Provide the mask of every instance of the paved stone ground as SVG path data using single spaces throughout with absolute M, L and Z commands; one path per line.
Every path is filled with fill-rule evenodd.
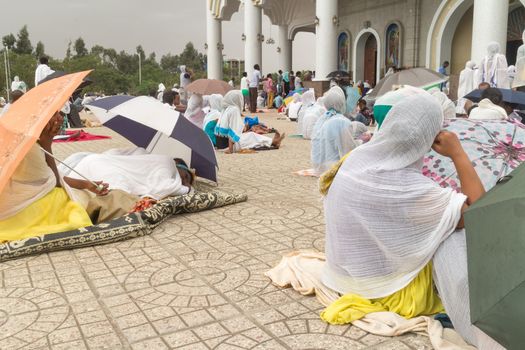
M 352 326 L 329 326 L 318 318 L 322 306 L 312 297 L 303 297 L 289 289 L 282 290 L 271 285 L 263 273 L 280 261 L 281 254 L 296 249 L 324 249 L 324 228 L 321 198 L 316 189 L 316 179 L 296 176 L 291 172 L 309 167 L 309 141 L 287 137 L 281 150 L 260 152 L 256 154 L 219 154 L 220 170 L 220 186 L 246 192 L 249 196 L 248 202 L 201 213 L 174 217 L 161 225 L 152 235 L 119 243 L 30 257 L 0 264 L 1 281 L 0 296 L 0 349 L 212 349 L 432 349 L 426 337 L 413 334 L 393 339 L 374 336 Z M 79 150 L 100 151 L 113 147 L 125 145 L 126 141 L 115 135 L 112 140 L 64 144 L 55 146 L 55 153 L 62 157 Z M 265 114 L 262 119 L 291 135 L 297 125 L 278 119 L 276 114 Z M 96 133 L 110 133 L 107 129 L 99 128 Z

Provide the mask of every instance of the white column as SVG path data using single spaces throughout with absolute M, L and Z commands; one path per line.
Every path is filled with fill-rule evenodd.
M 206 7 L 207 25 L 206 30 L 207 40 L 207 74 L 209 79 L 223 79 L 223 70 L 222 51 L 223 47 L 222 40 L 222 29 L 221 20 L 216 18 L 212 13 L 208 6 L 208 2 L 206 0 Z
M 316 80 L 325 80 L 327 75 L 331 72 L 337 70 L 337 34 L 338 12 L 338 0 L 316 0 L 316 16 L 319 22 L 316 26 Z
M 288 39 L 288 26 L 284 25 L 279 25 L 279 39 L 278 44 L 280 49 L 279 56 L 279 69 L 282 69 L 284 71 L 288 71 L 292 70 L 292 40 Z
M 262 72 L 262 15 L 261 8 L 255 5 L 252 0 L 244 0 L 244 23 L 245 45 L 245 70 L 248 74 L 249 78 L 255 64 L 259 64 Z
M 474 0 L 473 22 L 472 39 L 471 59 L 479 65 L 486 52 L 487 47 L 490 42 L 495 41 L 500 44 L 500 53 L 505 54 L 506 50 L 508 16 L 509 2 L 505 0 Z

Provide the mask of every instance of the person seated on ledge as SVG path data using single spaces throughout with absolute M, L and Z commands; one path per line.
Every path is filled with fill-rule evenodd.
M 17 168 L 4 189 L 0 195 L 0 241 L 11 241 L 82 228 L 92 224 L 87 212 L 82 206 L 72 200 L 69 193 L 70 187 L 87 190 L 101 196 L 108 192 L 107 184 L 102 184 L 101 188 L 87 181 L 60 176 L 54 159 L 42 151 L 42 149 L 52 153 L 52 138 L 58 133 L 63 123 L 64 113 L 57 111 L 50 120 L 42 132 L 38 141 L 30 150 Z

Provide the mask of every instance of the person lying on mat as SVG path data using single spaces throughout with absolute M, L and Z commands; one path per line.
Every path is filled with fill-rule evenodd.
M 273 139 L 263 135 L 260 135 L 254 132 L 243 132 L 245 128 L 241 114 L 243 103 L 243 97 L 240 90 L 232 90 L 225 95 L 222 104 L 222 112 L 215 129 L 215 134 L 217 137 L 217 145 L 220 149 L 220 139 L 227 139 L 228 143 L 226 153 L 232 153 L 241 149 L 266 148 L 273 148 L 278 149 L 285 136 L 276 132 Z
M 64 117 L 62 112 L 56 112 L 42 132 L 38 141 L 30 150 L 17 168 L 0 196 L 0 241 L 12 241 L 53 233 L 62 232 L 92 225 L 92 223 L 85 209 L 79 204 L 73 201 L 69 194 L 70 186 L 95 192 L 101 195 L 107 193 L 107 185 L 103 184 L 102 189 L 98 190 L 95 185 L 87 181 L 60 177 L 54 159 L 42 151 L 40 147 L 51 153 L 51 149 L 53 137 L 59 132 Z
M 77 172 L 89 178 L 104 178 L 112 190 L 120 190 L 140 198 L 147 197 L 159 200 L 169 196 L 176 196 L 189 193 L 193 184 L 195 175 L 182 159 L 174 159 L 165 155 L 148 154 L 143 148 L 123 149 L 110 150 L 100 154 L 85 152 L 73 154 L 64 161 Z M 67 176 L 76 179 L 81 178 L 78 174 L 71 172 Z

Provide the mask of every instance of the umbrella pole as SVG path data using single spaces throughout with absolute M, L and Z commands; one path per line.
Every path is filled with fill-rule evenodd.
M 95 186 L 96 186 L 97 190 L 100 191 L 103 189 L 103 185 L 102 184 L 98 184 L 92 181 L 83 175 L 78 172 L 67 164 L 59 159 L 51 153 L 40 147 L 41 150 L 46 154 L 50 156 L 63 165 L 81 177 Z

